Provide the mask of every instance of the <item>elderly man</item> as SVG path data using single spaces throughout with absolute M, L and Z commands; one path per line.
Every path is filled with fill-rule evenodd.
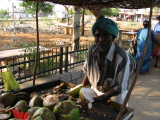
M 92 34 L 94 35 L 95 39 L 95 43 L 89 47 L 84 67 L 84 72 L 86 73 L 82 82 L 82 84 L 86 85 L 90 84 L 91 85 L 93 90 L 97 93 L 98 96 L 93 98 L 96 101 L 102 101 L 107 100 L 114 96 L 114 101 L 118 102 L 118 103 L 122 104 L 128 89 L 129 81 L 129 62 L 130 64 L 129 58 L 126 52 L 120 47 L 113 42 L 114 40 L 118 35 L 119 30 L 116 23 L 110 19 L 106 18 L 105 19 L 103 15 L 97 19 L 97 20 L 92 27 Z

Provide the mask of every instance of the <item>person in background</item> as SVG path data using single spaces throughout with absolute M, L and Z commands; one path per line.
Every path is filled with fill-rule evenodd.
M 119 30 L 116 23 L 110 19 L 106 18 L 102 16 L 97 19 L 97 20 L 92 27 L 92 34 L 94 35 L 95 39 L 95 43 L 90 46 L 88 50 L 86 60 L 84 66 L 84 71 L 85 75 L 84 78 L 82 82 L 83 85 L 88 85 L 90 84 L 92 89 L 96 92 L 97 96 L 93 98 L 95 102 L 105 101 L 112 98 L 115 98 L 114 101 L 119 103 L 122 104 L 128 90 L 130 74 L 130 66 L 129 68 L 130 61 L 128 55 L 123 48 L 114 43 L 114 39 L 118 36 Z
M 148 31 L 149 23 L 150 22 L 146 20 L 142 22 L 144 23 L 143 24 L 144 28 L 139 31 L 138 30 L 136 41 L 137 39 L 137 44 L 136 42 L 137 46 L 136 60 L 137 64 L 138 64 L 140 60 L 144 50 L 144 45 L 145 47 Z M 149 72 L 151 62 L 152 50 L 152 41 L 155 41 L 155 39 L 156 41 L 154 32 L 151 28 L 151 31 L 148 43 L 147 51 L 143 61 L 142 66 L 140 72 L 140 74 L 148 74 Z
M 160 41 L 160 16 L 157 17 L 158 22 L 155 24 L 154 29 L 153 28 L 155 35 L 156 33 L 156 37 L 158 41 L 159 43 Z M 156 47 L 160 47 L 160 45 L 155 42 L 153 42 L 153 53 L 155 56 L 156 58 L 154 67 L 157 69 L 159 68 L 158 63 L 159 56 L 158 56 L 155 54 L 154 53 L 154 51 L 158 48 Z

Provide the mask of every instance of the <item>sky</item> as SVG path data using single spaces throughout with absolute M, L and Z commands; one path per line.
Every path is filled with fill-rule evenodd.
M 20 1 L 16 0 L 0 0 L 0 10 L 9 9 L 7 8 L 12 8 L 12 4 L 13 2 L 14 6 L 17 6 L 18 5 Z
M 17 0 L 0 0 L 0 10 L 9 9 L 9 8 L 12 9 L 12 4 L 13 2 L 14 6 L 19 6 L 19 3 L 23 1 Z M 55 6 L 56 11 L 60 11 L 65 8 L 61 5 L 56 4 L 56 8 Z

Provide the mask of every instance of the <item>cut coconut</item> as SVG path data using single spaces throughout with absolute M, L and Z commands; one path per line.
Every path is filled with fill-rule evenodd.
M 50 95 L 46 96 L 43 100 L 43 106 L 49 108 L 51 110 L 52 110 L 57 102 L 59 102 L 59 96 L 55 95 Z
M 31 120 L 56 120 L 56 119 L 54 115 L 51 110 L 45 107 L 42 107 L 38 109 L 33 115 Z
M 58 102 L 55 106 L 53 110 L 54 115 L 55 115 L 57 120 L 78 120 L 79 118 L 79 113 L 80 115 L 79 110 L 79 109 L 74 101 L 68 100 L 63 100 L 65 101 Z
M 70 95 L 74 97 L 77 95 L 79 95 L 79 92 L 83 85 L 84 84 L 80 84 L 78 85 L 73 88 L 72 87 L 68 93 Z
M 93 97 L 97 97 L 97 94 L 90 88 L 81 88 L 80 93 L 79 92 L 80 97 L 83 102 L 86 102 L 86 100 L 91 103 L 94 102 Z

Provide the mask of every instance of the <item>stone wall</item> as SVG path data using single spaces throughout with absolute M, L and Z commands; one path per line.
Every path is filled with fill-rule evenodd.
M 80 66 L 73 69 L 69 70 L 69 72 L 61 74 L 54 75 L 56 74 L 49 75 L 45 77 L 41 78 L 37 78 L 35 81 L 35 85 L 42 84 L 46 82 L 58 80 L 62 80 L 66 82 L 71 83 L 76 85 L 81 83 L 83 79 L 84 75 L 83 68 L 83 66 Z M 31 87 L 33 85 L 33 81 L 28 81 L 30 82 L 27 82 L 20 84 L 21 89 L 28 87 Z

